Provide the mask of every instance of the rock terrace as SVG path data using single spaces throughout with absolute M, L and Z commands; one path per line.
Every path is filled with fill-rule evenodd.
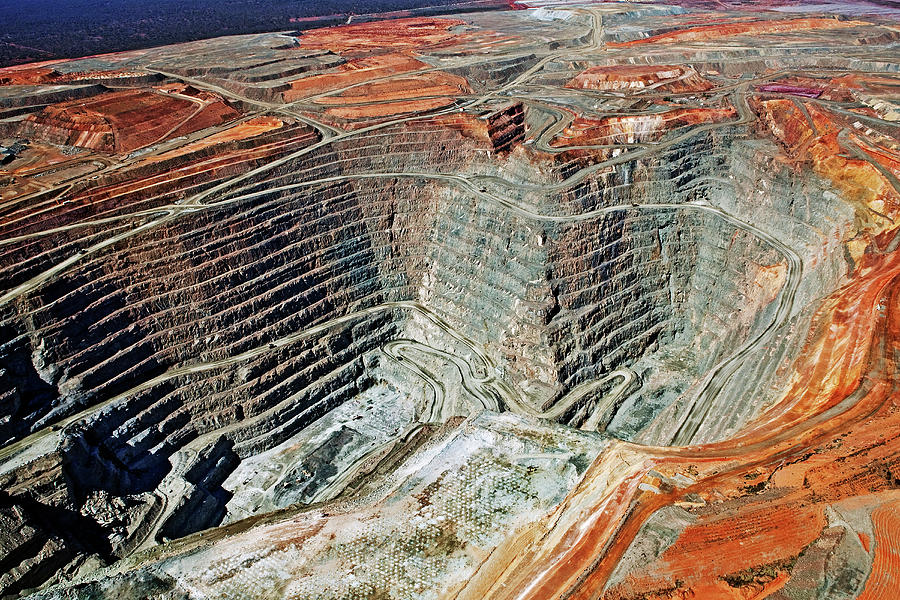
M 571 4 L 546 1 L 480 13 L 359 23 L 298 33 L 240 36 L 0 70 L 0 469 L 0 597 L 47 599 L 115 598 L 472 599 L 890 598 L 900 579 L 897 512 L 900 466 L 897 359 L 900 354 L 900 138 L 898 134 L 898 15 L 888 10 L 830 14 L 824 6 L 709 7 L 702 2 Z

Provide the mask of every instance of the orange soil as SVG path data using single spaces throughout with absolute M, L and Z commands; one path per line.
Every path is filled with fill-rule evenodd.
M 7 69 L 0 70 L 0 85 L 34 85 L 52 83 L 59 77 L 59 73 L 48 67 L 35 67 L 31 68 L 15 70 Z
M 871 516 L 874 528 L 875 540 L 875 555 L 871 574 L 858 600 L 885 600 L 895 597 L 900 589 L 900 501 L 894 501 L 880 506 L 873 511 Z
M 819 316 L 810 347 L 805 349 L 795 369 L 799 379 L 803 379 L 806 402 L 792 398 L 801 391 L 795 385 L 786 395 L 782 407 L 775 407 L 768 416 L 782 414 L 780 420 L 761 419 L 758 427 L 738 439 L 697 450 L 696 456 L 733 453 L 743 462 L 757 454 L 756 469 L 741 469 L 769 480 L 765 487 L 783 498 L 776 504 L 771 497 L 757 498 L 739 488 L 745 482 L 735 473 L 694 486 L 710 501 L 728 496 L 736 499 L 719 508 L 711 505 L 707 510 L 713 514 L 732 507 L 736 514 L 725 519 L 744 531 L 762 516 L 777 525 L 781 539 L 774 539 L 756 549 L 755 564 L 759 566 L 776 558 L 798 554 L 822 526 L 810 524 L 808 533 L 794 537 L 796 516 L 820 510 L 826 504 L 843 498 L 889 489 L 900 469 L 897 457 L 900 450 L 898 395 L 889 395 L 897 370 L 894 358 L 900 345 L 900 255 L 872 255 L 851 283 L 831 297 Z M 719 564 L 719 570 L 707 571 L 707 578 L 739 570 L 740 555 L 754 544 L 754 538 L 740 533 L 732 539 L 700 538 L 706 545 L 697 545 L 693 569 L 704 570 L 732 553 L 732 563 Z M 780 445 L 761 442 L 783 426 L 802 428 L 805 420 L 811 427 L 811 435 L 820 429 L 817 444 L 803 444 L 804 438 L 795 439 L 795 458 L 779 453 Z M 700 523 L 687 529 L 675 545 L 662 555 L 677 564 L 687 560 Z M 838 418 L 817 420 L 809 418 L 857 391 L 863 392 L 861 400 Z M 848 351 L 839 342 L 846 337 L 857 340 L 862 352 Z M 896 521 L 882 527 L 882 531 L 898 531 Z M 665 565 L 656 577 L 662 577 L 672 567 Z M 785 514 L 780 507 L 794 506 Z M 684 582 L 690 573 L 680 572 Z M 672 450 L 675 455 L 686 451 Z
M 59 184 L 71 178 L 87 175 L 99 169 L 93 160 L 98 158 L 96 154 L 89 152 L 81 153 L 75 157 L 65 154 L 58 148 L 50 145 L 32 142 L 16 160 L 7 165 L 0 166 L 0 176 L 4 180 L 0 185 L 0 199 L 6 200 L 41 191 Z
M 805 506 L 794 504 L 782 504 L 743 511 L 737 516 L 711 515 L 686 528 L 676 542 L 661 554 L 659 558 L 631 576 L 627 581 L 609 591 L 608 598 L 630 598 L 646 591 L 670 588 L 680 581 L 682 587 L 695 587 L 709 581 L 714 581 L 723 574 L 735 573 L 758 566 L 779 562 L 796 556 L 803 548 L 817 538 L 825 525 L 824 509 L 820 506 Z
M 199 112 L 183 123 L 177 128 L 166 135 L 165 139 L 173 139 L 181 136 L 185 136 L 197 131 L 222 124 L 231 121 L 241 115 L 227 103 L 223 102 L 212 102 L 207 104 Z
M 0 174 L 13 174 L 21 176 L 26 176 L 45 169 L 54 165 L 71 162 L 73 161 L 73 157 L 65 154 L 59 149 L 53 146 L 37 143 L 30 143 L 25 153 L 7 167 L 0 166 Z
M 97 185 L 78 186 L 57 200 L 59 204 L 50 211 L 34 211 L 25 204 L 0 217 L 0 235 L 7 237 L 45 230 L 92 218 L 101 218 L 158 207 L 172 202 L 202 188 L 207 183 L 244 172 L 269 160 L 313 143 L 318 139 L 314 129 L 300 125 L 285 124 L 281 127 L 258 133 L 265 138 L 258 140 L 249 148 L 224 142 L 212 151 L 206 152 L 204 147 L 195 147 L 190 151 L 182 151 L 179 155 L 163 157 L 174 160 L 163 169 L 151 166 L 149 175 L 146 163 L 141 161 L 112 175 L 103 175 Z
M 453 104 L 454 99 L 449 97 L 392 102 L 355 106 L 336 107 L 328 109 L 325 113 L 337 118 L 350 120 L 383 117 L 437 109 Z
M 615 65 L 613 66 L 600 66 L 587 69 L 568 82 L 564 87 L 575 89 L 588 89 L 608 91 L 629 90 L 641 91 L 660 82 L 666 82 L 653 89 L 664 91 L 674 92 L 707 91 L 713 88 L 713 84 L 702 77 L 691 68 L 678 65 Z
M 238 117 L 239 113 L 221 100 L 208 94 L 202 105 L 180 97 L 143 90 L 129 90 L 109 93 L 86 100 L 73 101 L 49 106 L 36 115 L 29 115 L 23 124 L 38 138 L 52 143 L 72 145 L 109 152 L 126 153 L 155 142 L 200 130 Z
M 900 343 L 900 314 L 893 314 L 890 309 L 900 312 L 900 308 L 884 297 L 888 291 L 895 302 L 899 298 L 897 277 L 900 272 L 900 251 L 887 255 L 868 253 L 862 256 L 852 279 L 823 302 L 816 314 L 809 335 L 809 339 L 796 364 L 783 399 L 750 424 L 730 444 L 745 445 L 755 438 L 770 437 L 775 428 L 794 427 L 809 421 L 811 415 L 819 414 L 855 393 L 864 382 L 873 387 L 869 393 L 874 397 L 885 392 L 885 386 L 894 384 L 891 379 L 881 382 L 873 376 L 873 366 L 881 373 L 884 365 L 893 365 L 893 357 L 883 344 Z M 832 461 L 818 469 L 830 469 L 836 466 Z M 783 468 L 788 474 L 794 468 L 789 465 Z M 885 339 L 879 347 L 876 342 L 880 337 Z M 838 471 L 849 467 L 838 466 Z
M 328 96 L 317 99 L 317 103 L 333 105 L 398 100 L 439 96 L 454 96 L 473 93 L 465 78 L 438 71 L 401 77 L 393 78 L 387 81 L 368 83 L 347 90 L 337 96 Z
M 900 154 L 893 150 L 878 146 L 873 146 L 865 139 L 860 138 L 855 134 L 851 134 L 851 140 L 855 142 L 863 151 L 878 162 L 883 167 L 896 176 L 900 176 Z
M 470 113 L 460 112 L 435 116 L 434 119 L 435 123 L 442 127 L 447 127 L 462 133 L 464 137 L 475 140 L 482 144 L 490 144 L 491 140 L 486 121 Z
M 148 158 L 146 162 L 157 162 L 198 151 L 207 148 L 226 143 L 251 138 L 284 127 L 284 122 L 276 117 L 259 116 L 237 124 L 225 130 L 173 150 Z
M 456 19 L 432 18 L 404 18 L 402 19 L 355 24 L 304 31 L 300 39 L 300 47 L 312 49 L 327 49 L 335 52 L 395 49 L 419 49 L 441 45 L 461 36 L 448 30 L 466 23 Z
M 586 145 L 643 142 L 656 140 L 665 132 L 680 126 L 722 121 L 737 116 L 734 107 L 726 108 L 682 108 L 654 114 L 609 117 L 598 120 L 578 117 L 551 142 L 551 146 L 561 148 Z
M 0 86 L 11 85 L 41 85 L 71 83 L 89 79 L 109 79 L 140 76 L 146 74 L 142 72 L 118 70 L 112 71 L 77 72 L 67 73 L 61 73 L 49 67 L 33 67 L 25 69 L 11 70 L 0 69 Z
M 806 117 L 794 101 L 786 99 L 758 100 L 757 108 L 761 121 L 786 151 L 788 159 L 799 165 L 808 165 L 819 175 L 827 179 L 840 191 L 842 196 L 857 207 L 858 219 L 861 227 L 876 235 L 894 227 L 883 215 L 896 222 L 900 215 L 900 195 L 887 178 L 870 161 L 849 156 L 839 139 L 840 130 L 854 131 L 850 125 L 813 102 L 802 102 L 811 118 Z M 890 152 L 866 141 L 851 133 L 848 138 L 883 168 L 899 173 L 897 160 L 892 157 Z M 851 255 L 856 259 L 866 246 L 864 242 L 851 246 Z
M 732 23 L 697 27 L 669 32 L 626 42 L 617 42 L 606 44 L 610 47 L 628 47 L 641 44 L 693 42 L 711 41 L 743 35 L 757 36 L 755 35 L 786 33 L 808 30 L 836 29 L 871 26 L 868 22 L 851 20 L 847 21 L 841 21 L 829 18 L 796 18 L 798 19 L 766 20 L 743 23 Z
M 287 102 L 292 102 L 299 99 L 339 89 L 348 86 L 362 83 L 375 79 L 430 68 L 427 64 L 404 54 L 391 53 L 371 56 L 352 60 L 341 65 L 336 72 L 314 75 L 293 81 L 290 90 L 283 93 L 283 99 Z
M 36 77 L 40 77 L 43 69 L 53 70 L 52 68 L 59 65 L 91 58 L 103 58 L 109 60 L 128 61 L 147 54 L 148 50 L 136 50 L 90 55 L 76 58 L 56 59 L 34 62 L 0 68 L 0 82 L 5 78 L 23 77 L 25 79 Z M 111 73 L 120 73 L 125 71 L 91 71 L 66 74 L 59 74 L 60 77 L 80 77 L 92 73 L 101 73 L 105 75 Z
M 564 596 L 575 599 L 606 598 L 761 598 L 783 584 L 787 575 L 782 568 L 771 581 L 760 578 L 739 587 L 723 586 L 718 579 L 751 567 L 798 555 L 822 528 L 822 509 L 831 502 L 893 488 L 900 475 L 900 400 L 897 359 L 900 355 L 900 250 L 889 254 L 869 253 L 860 258 L 851 280 L 824 303 L 815 318 L 807 344 L 793 368 L 793 383 L 776 405 L 733 440 L 691 448 L 643 448 L 616 442 L 589 469 L 582 482 L 547 520 L 519 533 L 508 545 L 515 550 L 498 560 L 494 577 L 484 583 L 482 598 L 543 599 Z M 697 521 L 649 567 L 638 565 L 619 588 L 603 592 L 607 580 L 646 519 L 658 509 L 680 501 L 692 493 L 705 500 Z M 659 493 L 637 490 L 651 469 L 669 476 L 688 473 L 698 483 L 679 488 L 663 487 Z M 823 414 L 825 410 L 849 398 L 841 413 Z M 881 532 L 896 531 L 897 525 L 884 523 Z
M 860 90 L 866 90 L 872 93 L 882 95 L 888 95 L 895 94 L 897 89 L 897 80 L 891 77 L 865 73 L 850 73 L 831 79 L 832 83 L 849 89 Z

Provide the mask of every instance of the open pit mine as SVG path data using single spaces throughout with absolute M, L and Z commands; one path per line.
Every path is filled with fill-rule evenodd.
M 816 600 L 896 600 L 900 593 L 900 11 L 888 3 L 568 3 L 550 0 L 473 13 L 364 22 L 304 31 L 246 35 L 0 69 L 0 597 L 42 600 L 434 600 Z

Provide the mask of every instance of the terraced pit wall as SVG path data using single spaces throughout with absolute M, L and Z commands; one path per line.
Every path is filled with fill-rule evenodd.
M 494 344 L 513 378 L 550 385 L 557 395 L 569 386 L 641 354 L 663 330 L 674 335 L 675 306 L 686 304 L 688 274 L 699 239 L 708 240 L 716 224 L 704 223 L 701 236 L 670 209 L 646 222 L 644 209 L 609 214 L 602 219 L 555 225 L 510 216 L 506 210 L 450 190 L 441 194 L 441 203 L 423 182 L 397 177 L 385 188 L 383 179 L 333 182 L 261 197 L 183 217 L 135 240 L 114 260 L 91 260 L 92 268 L 43 288 L 35 307 L 19 305 L 20 332 L 9 339 L 29 340 L 35 372 L 27 379 L 47 395 L 59 394 L 54 413 L 36 406 L 28 415 L 37 424 L 43 416 L 65 414 L 66 406 L 84 406 L 128 390 L 128 383 L 158 375 L 170 366 L 195 362 L 212 363 L 329 318 L 383 302 L 419 299 L 489 348 Z M 290 163 L 266 175 L 264 186 L 288 185 L 292 182 L 340 176 L 349 161 L 355 172 L 401 171 L 390 157 L 414 158 L 453 171 L 453 150 L 433 157 L 426 155 L 441 147 L 418 132 L 386 154 L 381 144 L 343 149 L 336 144 L 337 160 L 328 154 L 303 160 L 301 170 Z M 153 270 L 174 254 L 182 257 L 183 269 L 174 277 Z M 565 324 L 568 314 L 554 315 L 560 310 L 582 313 L 576 326 Z M 702 264 L 725 264 L 723 251 Z M 580 349 L 577 357 L 567 357 L 567 342 Z M 587 275 L 566 278 L 579 265 Z M 732 274 L 743 264 L 739 259 L 731 265 Z M 213 313 L 212 305 L 233 307 Z M 766 253 L 757 245 L 747 253 Z M 771 263 L 772 255 L 756 260 Z
M 4 473 L 4 489 L 39 496 L 44 506 L 81 506 L 107 494 L 141 504 L 148 518 L 117 526 L 116 544 L 87 548 L 103 556 L 126 554 L 143 542 L 151 515 L 172 511 L 156 534 L 173 538 L 220 521 L 227 498 L 220 485 L 241 459 L 277 445 L 373 382 L 362 357 L 393 338 L 408 337 L 460 354 L 460 342 L 393 303 L 418 301 L 483 348 L 509 383 L 537 408 L 548 406 L 573 386 L 627 365 L 652 376 L 647 357 L 663 350 L 676 360 L 671 369 L 700 375 L 768 326 L 781 283 L 759 284 L 758 274 L 776 270 L 786 259 L 767 242 L 710 211 L 694 206 L 652 206 L 702 200 L 725 204 L 730 189 L 733 214 L 756 209 L 736 192 L 753 190 L 757 170 L 728 166 L 744 179 L 735 184 L 707 185 L 727 148 L 688 165 L 698 146 L 686 143 L 669 150 L 678 154 L 608 171 L 571 193 L 533 192 L 536 214 L 522 214 L 452 182 L 411 173 L 516 172 L 483 165 L 478 157 L 492 151 L 487 140 L 427 123 L 401 126 L 360 144 L 338 142 L 250 177 L 233 188 L 202 200 L 220 204 L 180 215 L 117 245 L 114 251 L 85 256 L 84 265 L 3 306 L 2 325 L 10 342 L 4 348 L 3 398 L 17 419 L 7 422 L 5 436 L 17 438 L 93 404 L 106 403 L 103 409 L 62 432 L 60 447 L 40 464 Z M 667 443 L 673 433 L 664 426 L 665 406 L 694 383 L 689 377 L 670 382 L 657 382 L 661 401 L 642 413 L 630 432 L 646 431 L 643 441 Z M 152 493 L 174 468 L 184 475 L 186 490 L 174 511 Z M 697 435 L 712 437 L 755 414 L 760 402 L 744 399 L 731 423 L 713 423 Z M 769 194 L 795 201 L 787 174 L 772 180 Z M 822 215 L 799 214 L 782 226 L 802 228 Z M 306 337 L 289 337 L 342 316 L 348 319 Z M 813 235 L 807 235 L 806 255 L 821 256 Z M 839 278 L 840 268 L 825 263 L 822 279 Z M 22 280 L 11 261 L 3 271 L 8 281 Z M 773 354 L 761 375 L 769 375 L 780 362 Z M 29 274 L 52 260 L 39 253 Z M 660 171 L 657 160 L 684 172 Z M 711 139 L 699 136 L 695 143 L 704 149 Z M 566 211 L 573 219 L 545 218 Z M 368 309 L 378 310 L 357 318 L 347 316 Z M 530 175 L 553 173 L 539 165 Z M 616 205 L 609 213 L 584 213 Z

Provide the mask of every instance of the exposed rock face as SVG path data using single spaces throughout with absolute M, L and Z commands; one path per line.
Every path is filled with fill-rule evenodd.
M 0 89 L 4 144 L 21 146 L 4 165 L 0 231 L 0 583 L 3 595 L 42 598 L 499 598 L 876 597 L 891 585 L 897 450 L 895 405 L 900 164 L 892 112 L 896 25 L 890 21 L 722 12 L 716 16 L 669 7 L 619 5 L 589 9 L 560 7 L 360 24 L 310 31 L 293 41 L 276 34 L 212 40 L 66 66 L 70 72 L 133 73 L 132 90 L 84 90 L 56 64 L 0 75 L 16 85 Z
M 525 140 L 525 127 L 524 106 L 519 103 L 495 111 L 487 116 L 487 123 L 488 135 L 495 151 L 502 152 L 511 150 L 514 144 L 518 144 Z

